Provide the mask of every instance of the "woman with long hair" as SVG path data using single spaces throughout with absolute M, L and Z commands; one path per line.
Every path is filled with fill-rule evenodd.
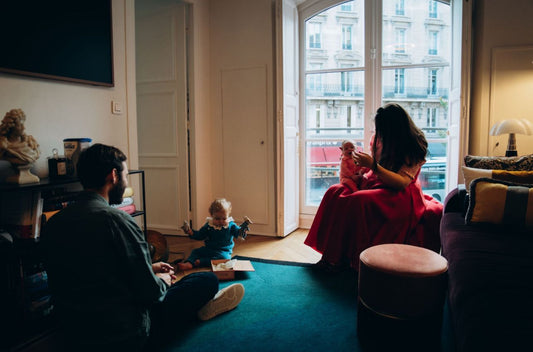
M 358 190 L 354 191 L 340 184 L 333 185 L 326 191 L 315 217 L 305 243 L 322 254 L 321 260 L 315 266 L 329 271 L 337 271 L 347 267 L 358 270 L 359 254 L 365 249 L 374 245 L 386 243 L 400 243 L 416 245 L 438 251 L 440 247 L 439 226 L 442 210 L 442 204 L 422 192 L 418 177 L 421 168 L 425 161 L 428 144 L 422 131 L 416 126 L 407 112 L 399 104 L 391 103 L 378 109 L 375 118 L 375 132 L 371 142 L 371 154 L 363 152 L 354 152 L 354 158 L 359 166 L 366 168 L 367 172 L 358 177 Z

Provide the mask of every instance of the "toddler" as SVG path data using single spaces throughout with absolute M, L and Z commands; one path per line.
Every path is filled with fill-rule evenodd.
M 232 252 L 234 245 L 234 238 L 239 236 L 244 238 L 248 229 L 248 224 L 252 222 L 248 219 L 240 226 L 236 224 L 230 216 L 231 210 L 231 203 L 222 197 L 213 201 L 209 208 L 209 213 L 211 216 L 206 219 L 208 221 L 198 230 L 192 230 L 186 223 L 182 228 L 189 236 L 189 238 L 196 240 L 204 240 L 205 246 L 193 250 L 185 262 L 177 264 L 179 270 L 188 270 L 197 267 L 209 267 L 212 259 L 231 259 Z
M 342 153 L 341 157 L 340 172 L 340 183 L 347 187 L 353 191 L 357 191 L 359 188 L 356 182 L 364 169 L 355 163 L 354 156 L 355 147 L 352 141 L 344 140 L 339 148 Z

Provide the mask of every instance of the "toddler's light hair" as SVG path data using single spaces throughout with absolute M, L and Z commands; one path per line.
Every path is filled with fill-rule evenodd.
M 344 148 L 347 143 L 351 143 L 355 148 L 355 143 L 353 141 L 349 140 L 345 139 L 347 140 L 343 140 L 341 144 L 341 148 L 344 149 Z
M 231 212 L 232 208 L 231 203 L 224 198 L 219 198 L 214 200 L 211 204 L 209 208 L 209 211 L 210 215 L 214 215 L 214 213 L 218 212 L 223 211 L 229 216 Z

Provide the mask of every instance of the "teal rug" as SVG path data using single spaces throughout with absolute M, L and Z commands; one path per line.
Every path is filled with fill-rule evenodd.
M 289 351 L 294 352 L 321 351 L 352 352 L 362 351 L 357 338 L 357 278 L 355 272 L 349 271 L 333 274 L 317 272 L 308 264 L 265 260 L 253 258 L 237 257 L 239 259 L 247 259 L 252 261 L 255 271 L 239 273 L 235 280 L 220 283 L 221 288 L 236 282 L 242 283 L 245 288 L 245 296 L 236 309 L 205 322 L 198 322 L 185 331 L 181 331 L 167 351 L 207 352 L 214 351 L 218 352 L 249 351 L 260 352 Z M 452 352 L 452 349 L 443 348 L 443 351 Z

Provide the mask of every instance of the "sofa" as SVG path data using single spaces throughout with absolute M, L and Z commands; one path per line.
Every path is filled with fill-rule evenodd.
M 533 229 L 531 225 L 533 221 L 533 184 L 511 182 L 487 176 L 486 171 L 484 176 L 468 180 L 469 186 L 460 185 L 446 196 L 440 230 L 442 254 L 448 261 L 448 305 L 457 352 L 488 351 L 512 351 L 533 350 Z M 533 171 L 529 163 L 526 170 L 516 170 L 513 177 L 520 173 L 530 178 Z

